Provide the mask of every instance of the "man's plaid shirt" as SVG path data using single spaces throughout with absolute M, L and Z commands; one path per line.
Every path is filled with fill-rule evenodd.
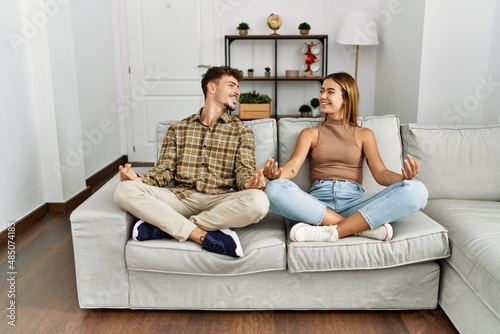
M 158 162 L 155 168 L 141 177 L 144 183 L 160 187 L 166 187 L 174 179 L 174 186 L 172 190 L 181 200 L 194 191 L 209 194 L 221 194 L 245 189 L 244 185 L 256 171 L 255 145 L 253 131 L 237 118 L 224 113 L 213 125 L 209 127 L 202 124 L 200 118 L 201 109 L 197 114 L 192 115 L 170 126 L 163 141 Z

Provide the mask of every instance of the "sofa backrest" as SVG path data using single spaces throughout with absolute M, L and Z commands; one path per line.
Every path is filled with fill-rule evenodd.
M 430 199 L 445 198 L 449 199 L 500 200 L 500 123 L 486 124 L 411 124 L 402 125 L 401 130 L 404 154 L 408 153 L 417 159 L 420 165 L 420 171 L 416 178 L 422 181 L 427 187 Z
M 402 164 L 401 159 L 401 155 L 402 149 L 401 144 L 399 116 L 395 115 L 385 115 L 383 116 L 360 117 L 358 121 L 359 125 L 372 129 L 376 138 L 380 154 L 387 168 L 396 172 L 400 172 Z M 322 121 L 317 118 L 281 118 L 278 123 L 278 143 L 279 165 L 283 164 L 288 161 L 295 147 L 296 141 L 302 129 L 316 126 Z M 384 187 L 379 185 L 373 178 L 365 160 L 363 171 L 363 187 L 368 195 L 382 190 Z M 310 163 L 308 158 L 294 180 L 297 185 L 307 192 L 311 183 L 309 169 L 310 171 Z
M 273 157 L 280 165 L 286 162 L 292 154 L 299 133 L 303 128 L 316 126 L 322 121 L 318 118 L 284 118 L 280 119 L 277 126 L 275 119 L 269 118 L 243 122 L 253 130 L 255 139 L 257 167 L 263 167 L 269 157 Z M 359 117 L 359 125 L 373 129 L 381 156 L 386 166 L 393 171 L 400 172 L 401 166 L 401 141 L 399 132 L 400 126 L 398 116 L 394 115 Z M 363 173 L 363 187 L 368 194 L 374 193 L 383 189 L 373 178 L 365 161 Z M 309 159 L 307 159 L 294 181 L 305 191 L 309 190 L 311 182 L 309 173 L 310 169 Z M 158 122 L 156 129 L 156 159 L 158 159 L 164 136 L 173 121 Z
M 272 157 L 277 160 L 277 135 L 276 120 L 274 119 L 269 118 L 265 119 L 248 121 L 244 121 L 252 130 L 254 134 L 256 149 L 256 155 L 257 167 L 263 167 L 268 158 Z M 156 141 L 156 161 L 158 160 L 160 153 L 162 143 L 166 133 L 171 124 L 175 123 L 175 121 L 164 121 L 157 123 L 155 139 Z

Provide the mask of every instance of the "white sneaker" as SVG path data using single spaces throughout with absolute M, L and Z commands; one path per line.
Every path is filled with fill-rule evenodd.
M 338 225 L 324 226 L 319 226 L 311 225 L 304 223 L 297 223 L 291 228 L 290 235 L 290 240 L 297 242 L 330 242 L 338 240 L 338 233 L 336 229 Z
M 355 235 L 385 241 L 392 239 L 393 235 L 393 229 L 391 225 L 389 224 L 384 224 L 372 230 L 368 230 L 357 233 Z

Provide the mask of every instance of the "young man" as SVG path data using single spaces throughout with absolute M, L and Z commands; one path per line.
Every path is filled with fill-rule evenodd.
M 237 234 L 229 229 L 243 227 L 260 221 L 267 214 L 269 207 L 268 198 L 262 190 L 266 184 L 262 169 L 256 170 L 254 138 L 252 131 L 237 118 L 229 115 L 226 110 L 234 110 L 239 96 L 239 82 L 243 76 L 242 71 L 226 66 L 210 68 L 203 77 L 201 83 L 206 102 L 198 112 L 172 125 L 168 130 L 163 142 L 158 163 L 154 169 L 144 175 L 139 175 L 133 171 L 130 164 L 119 167 L 121 182 L 115 192 L 115 200 L 120 207 L 140 219 L 133 228 L 133 239 L 139 241 L 162 238 L 175 238 L 182 242 L 188 239 L 200 244 L 203 250 L 235 257 L 243 257 L 244 254 Z M 166 188 L 170 181 L 174 181 L 174 188 Z

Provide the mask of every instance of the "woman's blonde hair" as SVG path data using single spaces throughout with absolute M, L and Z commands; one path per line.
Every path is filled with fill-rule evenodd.
M 323 82 L 328 79 L 332 79 L 341 87 L 342 91 L 342 95 L 344 103 L 344 124 L 346 125 L 350 123 L 356 125 L 354 126 L 359 126 L 357 122 L 359 114 L 359 92 L 357 84 L 354 78 L 350 74 L 343 72 L 336 73 L 330 74 L 324 78 Z

